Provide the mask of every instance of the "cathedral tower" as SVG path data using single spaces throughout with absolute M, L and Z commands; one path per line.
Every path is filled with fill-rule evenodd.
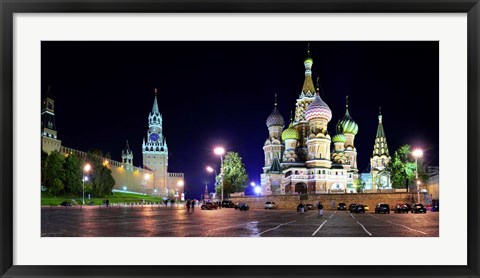
M 307 168 L 315 168 L 319 167 L 324 168 L 331 168 L 332 163 L 330 159 L 331 139 L 327 129 L 328 122 L 331 120 L 332 114 L 330 109 L 326 103 L 321 98 L 318 92 L 317 93 L 314 100 L 308 107 L 305 113 L 305 118 L 308 122 L 307 157 L 306 164 Z
M 383 126 L 382 119 L 381 108 L 379 108 L 379 113 L 378 120 L 379 120 L 373 152 L 370 163 L 371 163 L 372 183 L 374 189 L 390 187 L 390 177 L 389 166 L 391 159 L 389 152 L 386 138 Z
M 355 147 L 354 142 L 355 137 L 358 132 L 358 125 L 349 114 L 348 95 L 346 98 L 346 111 L 344 116 L 340 122 L 342 129 L 343 134 L 346 136 L 345 149 L 345 153 L 348 159 L 350 166 L 350 168 L 355 174 L 358 173 L 357 164 L 357 152 Z
M 148 119 L 147 141 L 143 140 L 142 148 L 143 158 L 143 163 L 144 167 L 154 172 L 154 190 L 158 188 L 161 195 L 163 189 L 166 195 L 168 188 L 167 184 L 168 158 L 168 150 L 166 140 L 162 132 L 162 117 L 159 111 L 157 99 L 157 89 L 155 89 L 155 96 L 152 110 L 149 114 Z
M 271 114 L 267 117 L 266 123 L 269 132 L 269 136 L 265 142 L 263 147 L 265 158 L 265 163 L 263 168 L 265 173 L 269 169 L 273 162 L 275 157 L 279 160 L 282 158 L 284 146 L 282 144 L 281 140 L 281 136 L 284 125 L 284 118 L 279 112 L 277 108 L 277 104 L 276 95 L 275 96 L 275 101 L 274 108 Z
M 55 123 L 54 101 L 50 92 L 51 88 L 49 87 L 46 96 L 42 102 L 41 121 L 42 150 L 50 154 L 54 150 L 60 150 L 61 145 L 61 141 L 57 139 L 57 132 Z
M 291 164 L 297 163 L 299 162 L 298 157 L 296 153 L 296 151 L 299 139 L 300 139 L 300 135 L 293 125 L 293 117 L 291 114 L 290 119 L 290 123 L 289 127 L 282 132 L 282 141 L 283 139 L 285 145 L 285 149 L 283 155 L 283 161 L 282 165 L 289 166 L 293 165 Z
M 125 169 L 129 171 L 133 171 L 133 153 L 129 147 L 128 141 L 127 139 L 125 148 L 122 152 L 122 165 Z
M 299 147 L 299 155 L 301 159 L 305 160 L 306 156 L 306 145 L 308 129 L 308 124 L 305 118 L 305 113 L 309 105 L 315 98 L 315 89 L 314 84 L 312 78 L 312 70 L 313 60 L 310 56 L 310 50 L 308 46 L 307 57 L 304 61 L 305 71 L 305 77 L 303 86 L 299 97 L 296 102 L 295 117 L 294 126 L 300 134 Z

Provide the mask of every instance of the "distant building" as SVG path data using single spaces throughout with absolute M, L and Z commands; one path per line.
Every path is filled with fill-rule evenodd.
M 184 173 L 168 173 L 168 149 L 165 137 L 163 136 L 162 123 L 162 116 L 159 112 L 156 91 L 152 110 L 148 116 L 148 120 L 147 141 L 143 140 L 142 148 L 143 158 L 143 167 L 139 167 L 133 166 L 133 159 L 134 155 L 127 142 L 124 150 L 122 150 L 122 162 L 115 161 L 110 159 L 99 157 L 98 158 L 103 164 L 111 169 L 115 184 L 114 189 L 118 190 L 136 192 L 160 196 L 183 196 L 183 187 L 178 185 L 183 185 L 184 177 Z M 49 154 L 55 150 L 66 155 L 74 154 L 80 159 L 86 160 L 87 153 L 82 151 L 62 146 L 62 142 L 57 137 L 57 133 L 55 122 L 54 102 L 49 89 L 45 98 L 42 103 L 41 126 L 42 150 Z
M 388 146 L 383 126 L 382 119 L 381 109 L 380 107 L 378 118 L 379 122 L 378 124 L 374 147 L 373 153 L 370 161 L 371 169 L 371 176 L 372 188 L 373 190 L 384 189 L 390 189 L 392 188 L 389 165 L 391 161 L 391 158 L 389 154 Z

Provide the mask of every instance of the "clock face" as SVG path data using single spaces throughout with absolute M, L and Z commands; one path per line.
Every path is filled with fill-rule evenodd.
M 157 133 L 153 133 L 150 135 L 150 139 L 153 141 L 157 141 L 159 139 L 159 135 Z

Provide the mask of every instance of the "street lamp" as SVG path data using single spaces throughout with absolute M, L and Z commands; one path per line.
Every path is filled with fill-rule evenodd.
M 250 185 L 253 187 L 255 187 L 256 183 L 255 185 L 255 182 L 251 182 Z
M 256 186 L 254 190 L 255 190 L 255 192 L 257 195 L 258 197 L 261 191 L 261 188 L 257 186 Z
M 215 154 L 220 156 L 221 162 L 220 179 L 221 177 L 221 202 L 223 202 L 223 195 L 224 190 L 223 177 L 224 173 L 223 164 L 223 154 L 225 153 L 225 149 L 222 147 L 216 147 L 214 150 L 214 152 Z
M 217 173 L 215 169 L 209 166 L 207 166 L 206 169 L 208 172 L 213 173 L 214 171 L 215 175 L 215 191 L 216 189 L 216 183 L 217 185 L 216 181 Z
M 149 180 L 150 176 L 149 174 L 145 174 L 142 183 L 143 194 L 146 195 L 146 191 L 147 181 Z
M 91 168 L 90 164 L 87 163 L 84 167 L 83 170 L 84 170 L 82 182 L 83 182 L 82 197 L 82 203 L 84 206 L 85 202 L 84 198 L 85 192 L 85 182 L 86 178 L 88 181 L 88 177 L 87 179 L 86 174 L 87 173 L 91 170 Z
M 420 195 L 419 188 L 420 182 L 418 179 L 418 158 L 423 156 L 423 150 L 419 149 L 414 149 L 416 150 L 413 150 L 412 154 L 415 158 L 416 172 L 415 170 L 416 179 L 417 197 L 417 202 L 420 203 Z
M 177 186 L 181 187 L 180 188 L 184 186 L 184 181 L 183 180 L 179 180 L 177 183 Z M 178 191 L 176 195 L 177 200 L 178 202 Z

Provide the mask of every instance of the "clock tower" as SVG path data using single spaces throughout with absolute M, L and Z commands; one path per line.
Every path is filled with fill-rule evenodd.
M 148 121 L 147 141 L 143 140 L 142 148 L 143 156 L 143 167 L 154 172 L 154 190 L 158 190 L 161 195 L 167 195 L 169 190 L 167 182 L 168 174 L 167 175 L 168 167 L 168 150 L 166 140 L 162 132 L 162 117 L 159 111 L 157 99 L 157 89 L 155 89 L 155 96 L 152 110 L 149 114 Z

